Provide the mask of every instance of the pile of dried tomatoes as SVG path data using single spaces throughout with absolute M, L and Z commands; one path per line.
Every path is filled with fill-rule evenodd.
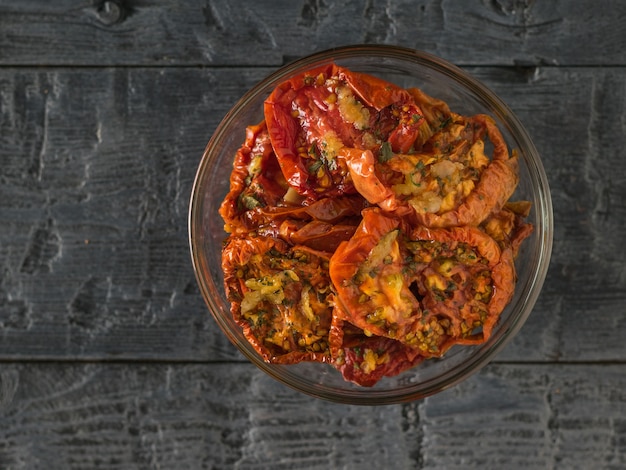
M 451 111 L 446 103 L 415 89 L 404 89 L 379 78 L 330 64 L 312 69 L 278 85 L 264 103 L 264 121 L 247 128 L 245 141 L 235 156 L 229 191 L 219 210 L 229 235 L 221 251 L 225 285 L 233 316 L 256 351 L 268 362 L 287 364 L 310 360 L 332 364 L 348 381 L 371 387 L 383 377 L 395 375 L 430 357 L 439 357 L 455 344 L 478 344 L 487 340 L 514 291 L 516 276 L 514 261 L 521 243 L 533 230 L 525 220 L 531 208 L 528 202 L 509 202 L 518 182 L 518 156 L 510 152 L 493 119 L 486 115 L 462 116 Z

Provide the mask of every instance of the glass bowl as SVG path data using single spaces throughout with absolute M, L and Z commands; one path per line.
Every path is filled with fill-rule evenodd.
M 552 247 L 553 217 L 548 183 L 540 158 L 527 132 L 508 107 L 488 88 L 457 67 L 427 53 L 393 46 L 373 45 L 360 45 L 331 49 L 302 58 L 277 70 L 248 91 L 224 117 L 208 144 L 198 168 L 192 191 L 189 214 L 189 237 L 192 260 L 199 287 L 210 312 L 223 332 L 245 357 L 267 374 L 286 385 L 311 396 L 336 402 L 367 405 L 376 405 L 398 403 L 419 399 L 441 391 L 463 380 L 480 369 L 518 332 L 532 310 L 545 279 Z M 221 264 L 222 243 L 226 236 L 218 209 L 229 188 L 229 178 L 235 153 L 244 140 L 246 126 L 260 122 L 263 118 L 263 102 L 277 84 L 305 70 L 332 61 L 351 70 L 373 74 L 405 88 L 414 86 L 437 98 L 445 100 L 453 111 L 466 115 L 486 113 L 495 119 L 510 149 L 517 149 L 520 157 L 520 183 L 511 200 L 527 200 L 533 203 L 528 221 L 534 225 L 534 232 L 523 244 L 516 262 L 518 281 L 513 299 L 503 312 L 496 328 L 487 342 L 476 346 L 455 346 L 441 358 L 427 360 L 397 376 L 384 378 L 372 387 L 362 387 L 345 381 L 338 371 L 328 364 L 306 363 L 280 365 L 265 363 L 244 337 L 241 330 L 232 318 L 224 291 Z

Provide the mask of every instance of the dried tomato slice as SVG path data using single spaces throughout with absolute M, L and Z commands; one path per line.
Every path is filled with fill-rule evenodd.
M 303 245 L 318 250 L 323 250 L 333 252 L 341 242 L 348 240 L 354 233 L 358 225 L 358 221 L 354 223 L 332 224 L 318 220 L 314 220 L 293 231 L 289 223 L 281 224 L 281 235 L 292 243 L 298 245 Z
M 419 206 L 411 202 L 417 222 L 432 227 L 446 227 L 462 225 L 478 225 L 491 213 L 500 209 L 513 193 L 518 183 L 518 157 L 516 153 L 509 154 L 508 148 L 501 133 L 492 118 L 486 115 L 477 115 L 470 118 L 457 117 L 445 129 L 451 126 L 460 132 L 460 138 L 450 140 L 448 136 L 440 140 L 437 133 L 429 143 L 439 160 L 430 167 L 430 174 L 437 180 L 442 201 L 437 210 L 428 209 L 421 211 Z M 486 144 L 493 146 L 490 159 L 485 155 Z M 452 169 L 453 165 L 460 168 L 458 174 L 456 169 Z M 450 129 L 453 136 L 458 131 Z
M 333 314 L 329 339 L 333 366 L 341 373 L 344 379 L 362 386 L 370 387 L 376 384 L 384 377 L 389 377 L 397 375 L 421 362 L 424 358 L 417 349 L 405 345 L 395 340 L 379 336 L 369 336 L 361 329 L 341 319 L 344 315 Z
M 412 93 L 380 78 L 367 74 L 350 71 L 346 69 L 339 69 L 341 75 L 364 103 L 378 111 L 376 119 L 371 128 L 375 136 L 387 143 L 394 152 L 405 153 L 412 149 L 420 135 L 424 122 L 422 110 L 415 102 Z
M 320 199 L 309 205 L 302 205 L 303 199 L 290 193 L 279 166 L 264 122 L 254 126 L 249 126 L 246 131 L 246 140 L 237 152 L 230 178 L 230 190 L 220 206 L 220 213 L 225 222 L 225 228 L 227 232 L 243 235 L 253 231 L 266 236 L 279 236 L 293 244 L 302 244 L 321 251 L 333 251 L 340 241 L 347 240 L 351 236 L 359 222 L 358 218 L 361 211 L 368 203 L 359 195 Z
M 368 206 L 367 202 L 360 195 L 348 195 L 348 196 L 319 199 L 310 204 L 286 205 L 267 207 L 260 210 L 260 216 L 268 220 L 283 220 L 287 219 L 302 220 L 318 220 L 330 223 L 335 223 L 339 222 L 343 219 L 355 216 L 360 215 L 361 210 Z
M 363 219 L 353 237 L 347 242 L 341 244 L 331 258 L 329 267 L 331 279 L 337 291 L 340 307 L 334 314 L 364 330 L 367 335 L 376 335 L 401 340 L 417 317 L 421 316 L 421 308 L 419 302 L 410 290 L 406 277 L 407 272 L 404 267 L 407 254 L 403 250 L 401 223 L 400 219 L 385 215 L 377 209 L 367 209 L 362 212 Z
M 230 177 L 230 189 L 220 207 L 219 212 L 225 222 L 225 230 L 230 233 L 247 233 L 254 224 L 249 221 L 260 208 L 278 205 L 283 199 L 287 191 L 287 185 L 281 172 L 271 143 L 264 120 L 260 124 L 246 127 L 246 139 L 235 155 L 233 167 Z
M 424 120 L 420 130 L 421 145 L 415 147 L 420 149 L 431 137 L 448 123 L 452 117 L 452 113 L 449 108 L 448 104 L 427 94 L 423 90 L 416 88 L 410 88 L 406 90 L 413 98 L 421 110 Z
M 430 325 L 426 329 L 433 332 L 431 336 L 448 336 L 446 340 L 437 346 L 441 353 L 454 344 L 469 344 L 482 343 L 488 339 L 502 312 L 512 297 L 516 281 L 512 250 L 507 247 L 502 250 L 496 241 L 479 228 L 468 226 L 462 226 L 445 229 L 429 229 L 422 227 L 414 228 L 408 236 L 407 248 L 413 256 L 409 264 L 417 263 L 419 273 L 415 279 L 417 291 L 422 297 L 423 316 L 420 322 Z
M 361 210 L 367 206 L 367 202 L 359 195 L 351 195 L 342 197 L 326 198 L 315 201 L 311 205 L 289 206 L 288 205 L 263 208 L 255 213 L 259 234 L 266 236 L 277 236 L 294 245 L 304 245 L 316 250 L 333 252 L 341 241 L 349 240 L 359 223 Z
M 257 236 L 253 237 L 229 237 L 222 253 L 222 263 L 226 293 L 231 305 L 231 312 L 235 320 L 242 328 L 246 338 L 265 361 L 285 364 L 307 361 L 325 362 L 330 360 L 328 338 L 331 321 L 333 292 L 328 274 L 329 254 L 300 246 L 291 247 L 282 240 Z
M 532 234 L 533 230 L 533 225 L 525 221 L 528 216 L 532 207 L 530 202 L 526 201 L 506 202 L 502 210 L 489 216 L 481 226 L 483 230 L 498 242 L 502 249 L 511 248 L 514 257 L 517 257 L 522 242 Z
M 390 338 L 417 349 L 425 356 L 439 356 L 455 343 L 467 344 L 486 340 L 504 307 L 510 299 L 514 288 L 515 276 L 511 250 L 501 250 L 497 242 L 484 232 L 475 227 L 465 226 L 446 229 L 410 228 L 400 219 L 386 215 L 377 209 L 363 210 L 363 221 L 350 241 L 341 244 L 331 258 L 329 267 L 331 279 L 337 291 L 338 302 L 344 307 L 339 311 L 343 319 L 371 334 Z
M 419 109 L 408 92 L 386 81 L 329 64 L 306 72 L 279 85 L 265 101 L 264 111 L 272 143 L 282 170 L 289 184 L 311 201 L 323 197 L 355 193 L 346 164 L 340 157 L 340 152 L 343 147 L 365 149 L 378 153 L 384 143 L 399 152 L 409 151 L 418 137 L 423 120 Z
M 518 182 L 518 158 L 516 154 L 510 155 L 506 144 L 493 119 L 485 115 L 466 117 L 451 113 L 449 119 L 424 143 L 419 151 L 403 154 L 390 150 L 376 158 L 375 153 L 367 149 L 344 148 L 341 152 L 356 188 L 369 202 L 400 216 L 408 216 L 413 223 L 433 227 L 447 227 L 463 225 L 479 225 L 491 212 L 499 210 L 511 196 Z M 486 144 L 493 147 L 490 159 L 486 154 Z

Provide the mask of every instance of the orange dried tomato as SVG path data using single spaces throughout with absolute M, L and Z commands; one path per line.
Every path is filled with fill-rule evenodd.
M 417 349 L 425 356 L 439 356 L 453 344 L 479 342 L 487 339 L 496 320 L 511 296 L 514 288 L 515 276 L 511 250 L 502 250 L 495 240 L 477 227 L 464 226 L 445 229 L 430 229 L 420 226 L 412 228 L 399 219 L 385 214 L 376 208 L 363 211 L 363 220 L 352 239 L 340 245 L 331 258 L 329 267 L 331 280 L 337 291 L 343 319 L 364 330 L 367 334 L 390 338 Z
M 482 115 L 467 118 L 453 113 L 423 145 L 420 150 L 405 154 L 389 151 L 386 157 L 376 159 L 374 153 L 367 149 L 343 148 L 342 152 L 356 188 L 370 203 L 376 204 L 384 210 L 396 212 L 400 216 L 407 216 L 415 223 L 431 227 L 448 227 L 462 225 L 479 225 L 491 212 L 499 210 L 511 196 L 518 182 L 518 159 L 516 155 L 510 155 L 503 137 L 490 117 Z M 493 147 L 491 158 L 486 155 L 486 143 Z
M 331 324 L 333 291 L 328 274 L 328 254 L 299 246 L 290 246 L 281 240 L 256 236 L 258 237 L 230 237 L 222 252 L 222 265 L 227 296 L 231 304 L 231 311 L 235 320 L 242 328 L 245 337 L 265 360 L 283 364 L 299 362 L 304 360 L 325 362 L 329 360 L 328 336 Z
M 264 120 L 260 124 L 247 127 L 245 141 L 236 154 L 230 178 L 230 189 L 220 207 L 219 212 L 225 222 L 225 230 L 230 233 L 246 233 L 256 224 L 249 222 L 256 212 L 264 207 L 277 205 L 284 197 L 288 188 L 278 164 Z

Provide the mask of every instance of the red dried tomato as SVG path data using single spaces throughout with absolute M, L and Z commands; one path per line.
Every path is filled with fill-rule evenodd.
M 290 246 L 281 240 L 256 236 L 247 238 L 231 236 L 222 251 L 222 265 L 227 296 L 231 304 L 231 311 L 236 322 L 242 327 L 244 335 L 254 348 L 266 361 L 285 364 L 303 361 L 316 361 L 325 362 L 329 360 L 328 336 L 331 324 L 333 292 L 328 274 L 328 254 L 300 246 Z
M 225 222 L 225 231 L 232 233 L 247 233 L 255 224 L 249 221 L 259 209 L 270 206 L 277 206 L 287 193 L 287 185 L 281 172 L 270 140 L 264 121 L 257 125 L 246 127 L 246 139 L 236 154 L 230 178 L 230 189 L 220 207 L 219 212 Z
M 327 196 L 337 196 L 356 192 L 346 165 L 342 158 L 341 149 L 346 148 L 367 149 L 378 154 L 384 143 L 397 152 L 408 152 L 419 135 L 419 128 L 423 121 L 421 114 L 410 93 L 390 83 L 364 74 L 359 74 L 332 64 L 313 69 L 280 84 L 265 101 L 264 111 L 272 143 L 285 178 L 299 193 L 312 200 Z
M 367 336 L 364 331 L 341 319 L 344 315 L 334 313 L 329 340 L 332 362 L 336 369 L 340 371 L 345 380 L 364 386 L 373 386 L 384 377 L 395 376 L 419 363 L 424 359 L 419 350 L 405 345 L 395 340 L 379 336 Z
M 411 228 L 400 219 L 386 215 L 376 208 L 363 211 L 363 221 L 350 241 L 341 244 L 330 260 L 330 276 L 337 292 L 343 318 L 369 334 L 390 338 L 417 349 L 425 356 L 439 356 L 453 344 L 484 341 L 513 292 L 515 279 L 511 249 L 502 250 L 494 239 L 478 228 L 467 226 L 445 229 Z

